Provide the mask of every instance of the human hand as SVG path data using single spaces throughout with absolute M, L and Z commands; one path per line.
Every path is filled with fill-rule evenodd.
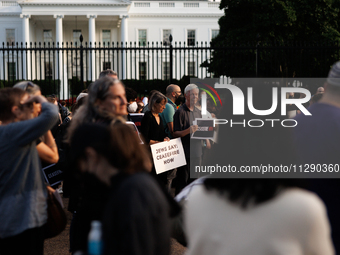
M 31 103 L 36 102 L 34 103 L 39 103 L 41 104 L 45 102 L 48 102 L 46 98 L 44 96 L 39 95 L 30 97 L 26 100 L 25 100 L 24 104 Z
M 209 140 L 210 139 L 206 139 L 206 147 L 207 149 L 211 149 L 211 144 Z
M 164 143 L 166 141 L 170 141 L 170 138 L 169 137 L 165 137 L 164 139 Z
M 190 126 L 190 133 L 195 133 L 198 129 L 198 125 L 194 125 Z

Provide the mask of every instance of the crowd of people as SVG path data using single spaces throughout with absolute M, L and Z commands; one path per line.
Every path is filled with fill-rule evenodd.
M 215 159 L 237 166 L 245 162 L 256 165 L 265 162 L 277 165 L 299 161 L 322 164 L 337 164 L 340 151 L 340 62 L 336 62 L 333 66 L 324 85 L 318 89 L 308 105 L 312 116 L 306 116 L 288 105 L 288 115 L 299 123 L 292 131 L 282 127 L 247 128 L 241 125 L 231 128 L 219 127 L 219 144 L 213 139 L 191 139 L 191 135 L 197 131 L 199 127 L 192 121 L 202 117 L 199 87 L 190 83 L 182 91 L 178 85 L 170 84 L 164 94 L 156 90 L 150 91 L 149 96 L 140 101 L 135 90 L 125 87 L 114 70 L 102 70 L 98 79 L 78 95 L 75 104 L 68 108 L 54 95 L 42 96 L 39 86 L 29 81 L 20 82 L 13 87 L 0 89 L 0 255 L 13 254 L 43 254 L 43 249 L 48 217 L 47 210 L 47 183 L 41 168 L 55 163 L 63 172 L 62 187 L 54 186 L 65 197 L 69 198 L 68 209 L 72 214 L 70 230 L 70 253 L 75 254 L 88 254 L 88 240 L 92 221 L 100 221 L 102 225 L 102 254 L 131 254 L 156 255 L 169 254 L 171 236 L 187 247 L 187 254 L 315 254 L 330 255 L 340 251 L 340 208 L 337 196 L 340 192 L 340 182 L 336 179 L 295 180 L 291 179 L 222 179 L 203 177 L 196 180 L 190 177 L 190 169 L 203 163 L 205 154 L 213 153 Z M 187 164 L 157 175 L 153 162 L 150 145 L 166 142 L 180 137 Z M 208 118 L 216 118 L 230 109 L 217 108 L 208 100 Z M 125 122 L 131 120 L 133 114 L 141 114 L 139 133 Z M 275 113 L 271 117 L 275 119 L 283 119 Z

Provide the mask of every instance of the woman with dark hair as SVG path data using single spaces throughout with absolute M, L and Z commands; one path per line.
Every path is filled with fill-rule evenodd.
M 145 140 L 146 144 L 152 145 L 156 143 L 170 140 L 166 135 L 163 124 L 162 125 L 162 120 L 159 115 L 165 108 L 167 102 L 167 98 L 163 94 L 159 92 L 155 92 L 150 99 L 148 106 L 149 106 L 149 111 L 146 112 L 142 120 L 141 125 L 141 132 Z
M 153 178 L 147 173 L 151 167 L 150 156 L 144 145 L 140 144 L 137 136 L 131 128 L 121 123 L 117 123 L 109 128 L 101 125 L 87 124 L 80 126 L 76 131 L 71 141 L 72 165 L 84 174 L 90 175 L 93 180 L 98 179 L 110 188 L 108 202 L 102 220 L 103 224 L 104 254 L 143 254 L 148 255 L 153 254 L 162 255 L 169 254 L 170 244 L 170 215 L 175 215 L 178 211 L 178 207 L 160 188 Z M 89 137 L 87 140 L 82 137 Z M 132 144 L 135 146 L 126 146 Z
M 166 134 L 161 118 L 158 114 L 162 113 L 165 108 L 167 102 L 167 98 L 160 92 L 156 91 L 151 97 L 148 104 L 149 110 L 144 115 L 141 122 L 141 133 L 143 136 L 144 140 L 147 145 L 150 145 L 165 141 L 170 141 L 170 138 Z M 157 178 L 165 185 L 167 190 L 170 192 L 172 180 L 168 180 L 167 175 L 168 177 L 168 172 L 157 174 Z M 155 176 L 156 174 L 154 166 L 152 172 Z
M 225 109 L 221 113 L 221 118 L 230 119 L 237 125 L 221 125 L 218 143 L 212 152 L 213 156 L 203 165 L 235 166 L 236 172 L 219 175 L 220 179 L 214 178 L 207 178 L 202 185 L 195 187 L 188 197 L 184 220 L 188 244 L 188 253 L 197 255 L 206 254 L 236 254 L 269 255 L 290 254 L 301 255 L 305 254 L 326 255 L 334 254 L 330 233 L 330 228 L 324 204 L 315 194 L 297 187 L 301 186 L 296 180 L 284 179 L 261 179 L 257 177 L 277 178 L 279 173 L 273 172 L 264 174 L 251 172 L 245 174 L 240 171 L 242 166 L 270 166 L 274 167 L 294 165 L 298 162 L 289 128 L 281 126 L 281 122 L 285 116 L 281 116 L 279 110 L 268 116 L 257 116 L 246 109 L 245 116 L 228 115 L 229 105 L 222 104 Z M 272 88 L 264 85 L 255 88 L 253 84 L 244 87 L 254 87 L 253 98 L 256 98 L 256 109 L 268 109 Z M 260 127 L 254 127 L 246 124 L 250 119 L 262 120 L 265 124 Z M 279 120 L 274 124 L 265 121 L 265 119 Z M 286 177 L 294 177 L 292 173 Z M 232 100 L 225 100 L 225 102 L 232 102 Z M 241 177 L 245 179 L 235 179 Z

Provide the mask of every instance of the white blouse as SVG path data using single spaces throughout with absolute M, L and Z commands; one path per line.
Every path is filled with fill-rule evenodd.
M 291 188 L 284 191 L 274 198 L 268 201 L 244 210 L 237 204 L 232 203 L 224 197 L 220 196 L 216 191 L 207 191 L 203 185 L 194 189 L 189 195 L 184 216 L 188 245 L 187 255 L 194 255 L 310 255 L 328 255 L 335 254 L 330 233 L 330 228 L 324 204 L 315 194 L 298 188 Z

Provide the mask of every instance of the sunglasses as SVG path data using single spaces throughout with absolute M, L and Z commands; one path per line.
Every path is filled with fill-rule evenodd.
M 30 88 L 33 88 L 34 86 L 35 85 L 31 82 L 30 81 L 26 82 L 26 83 L 23 87 L 22 89 L 25 91 L 26 91 Z

